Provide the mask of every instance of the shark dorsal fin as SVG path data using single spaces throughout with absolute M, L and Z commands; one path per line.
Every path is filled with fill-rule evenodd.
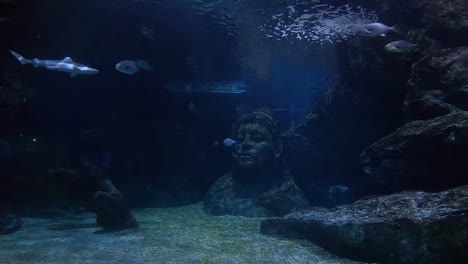
M 65 57 L 63 60 L 63 61 L 68 62 L 73 62 L 73 60 L 69 57 Z

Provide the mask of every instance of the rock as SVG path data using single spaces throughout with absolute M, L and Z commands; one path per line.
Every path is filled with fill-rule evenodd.
M 415 26 L 421 25 L 421 21 L 424 10 L 423 8 L 435 0 L 424 0 L 402 1 L 386 0 L 382 0 L 377 3 L 374 3 L 378 1 L 370 1 L 369 5 L 378 11 L 379 16 L 383 21 L 387 21 L 393 24 Z
M 405 101 L 406 108 L 411 120 L 430 118 L 458 110 L 468 110 L 468 98 L 467 94 L 468 86 L 468 47 L 461 47 L 457 48 L 445 49 L 433 51 L 432 54 L 426 56 L 413 65 L 411 76 L 408 82 L 408 86 L 409 92 Z
M 468 184 L 468 148 L 468 112 L 461 111 L 424 121 L 414 121 L 406 124 L 393 133 L 374 143 L 362 153 L 361 158 L 365 171 L 373 181 L 378 182 L 386 191 L 397 191 L 410 188 L 414 188 L 426 190 L 440 190 L 452 187 Z
M 424 95 L 420 97 L 405 101 L 405 108 L 407 111 L 407 115 L 408 119 L 412 120 L 425 119 L 429 119 L 437 117 L 448 114 L 459 109 L 447 103 L 442 100 L 436 98 L 432 95 Z
M 329 187 L 343 184 L 349 186 L 357 197 L 369 190 L 359 180 L 363 174 L 359 161 L 359 156 L 362 151 L 376 140 L 394 131 L 403 122 L 403 112 L 402 105 L 406 94 L 405 85 L 409 77 L 412 62 L 405 60 L 396 60 L 384 53 L 383 47 L 387 43 L 388 39 L 356 38 L 337 47 L 339 62 L 339 76 L 301 124 L 285 133 L 286 157 L 297 184 L 303 191 L 312 205 L 331 206 L 344 202 L 350 199 L 330 199 L 328 192 Z
M 407 85 L 408 91 L 404 104 L 406 119 L 408 123 L 403 125 L 394 132 L 371 145 L 362 153 L 361 158 L 366 173 L 371 176 L 372 182 L 376 182 L 386 191 L 398 191 L 411 188 L 433 191 L 468 184 L 468 168 L 464 161 L 468 156 L 468 151 L 463 150 L 466 146 L 466 128 L 468 104 L 468 46 L 443 49 L 431 48 L 429 52 L 412 66 L 411 75 Z
M 351 190 L 348 186 L 342 185 L 336 185 L 338 186 L 333 186 L 328 189 L 328 196 L 331 202 L 336 205 L 340 204 L 351 203 L 353 200 L 353 195 Z
M 464 0 L 419 0 L 405 1 L 383 0 L 381 1 L 372 1 L 369 5 L 374 9 L 378 10 L 379 18 L 383 21 L 390 24 L 414 28 L 422 28 L 427 30 L 427 35 L 431 38 L 436 39 L 446 46 L 458 46 L 468 43 L 468 2 Z
M 267 235 L 277 235 L 295 238 L 305 238 L 321 246 L 334 254 L 355 260 L 367 262 L 391 263 L 465 263 L 468 256 L 468 194 L 468 185 L 438 193 L 427 193 L 418 191 L 406 192 L 385 196 L 365 198 L 350 205 L 342 205 L 329 210 L 317 208 L 293 213 L 281 218 L 269 219 L 261 222 L 261 233 Z
M 231 173 L 229 173 L 218 179 L 211 187 L 204 200 L 204 210 L 207 214 L 214 215 L 234 215 L 248 217 L 261 217 L 282 216 L 295 211 L 307 208 L 308 204 L 302 191 L 296 185 L 287 171 L 283 171 L 281 177 L 275 180 L 276 176 L 272 176 L 268 182 L 257 182 L 259 183 L 235 181 Z
M 343 184 L 349 186 L 357 197 L 382 191 L 374 188 L 377 181 L 387 191 L 397 191 L 406 188 L 418 188 L 430 190 L 439 190 L 467 183 L 467 171 L 462 161 L 467 157 L 462 144 L 450 142 L 450 132 L 460 133 L 456 123 L 464 119 L 464 114 L 452 115 L 468 108 L 468 2 L 461 0 L 422 0 L 404 1 L 384 0 L 379 1 L 365 1 L 364 6 L 378 11 L 380 22 L 390 25 L 398 25 L 401 34 L 392 34 L 379 38 L 353 38 L 337 46 L 338 76 L 336 83 L 332 84 L 323 98 L 312 110 L 308 117 L 298 127 L 285 133 L 288 162 L 299 186 L 313 205 L 329 206 L 338 203 L 331 200 L 326 192 L 331 186 Z M 387 54 L 383 48 L 386 43 L 402 38 L 418 45 L 417 51 L 411 54 Z M 362 173 L 362 169 L 355 161 L 364 150 L 363 161 L 367 174 L 371 175 L 371 182 Z M 444 116 L 447 120 L 439 119 L 424 123 L 404 123 L 419 120 L 430 120 Z M 438 128 L 448 133 L 441 139 L 435 134 Z M 448 181 L 439 183 L 444 175 L 450 175 Z M 449 130 L 444 129 L 434 123 L 439 123 Z M 419 133 L 414 129 L 421 125 Z M 429 142 L 437 142 L 428 147 Z
M 468 43 L 468 2 L 465 0 L 439 0 L 437 1 L 429 1 L 424 7 L 421 19 L 422 23 L 429 29 L 428 35 L 439 40 L 446 45 L 453 46 L 463 45 Z

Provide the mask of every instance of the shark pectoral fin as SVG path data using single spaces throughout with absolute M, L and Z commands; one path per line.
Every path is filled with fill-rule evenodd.
M 78 75 L 78 73 L 76 72 L 71 72 L 70 74 L 70 78 L 71 76 L 72 78 Z

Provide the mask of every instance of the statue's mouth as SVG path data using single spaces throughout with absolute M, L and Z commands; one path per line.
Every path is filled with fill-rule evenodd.
M 253 155 L 248 153 L 240 153 L 236 155 L 237 159 L 244 161 L 253 160 Z

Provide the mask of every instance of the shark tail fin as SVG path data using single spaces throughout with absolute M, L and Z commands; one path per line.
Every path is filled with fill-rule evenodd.
M 20 63 L 24 65 L 25 64 L 30 64 L 32 63 L 31 60 L 29 60 L 25 58 L 19 54 L 11 50 L 10 51 L 10 52 Z

